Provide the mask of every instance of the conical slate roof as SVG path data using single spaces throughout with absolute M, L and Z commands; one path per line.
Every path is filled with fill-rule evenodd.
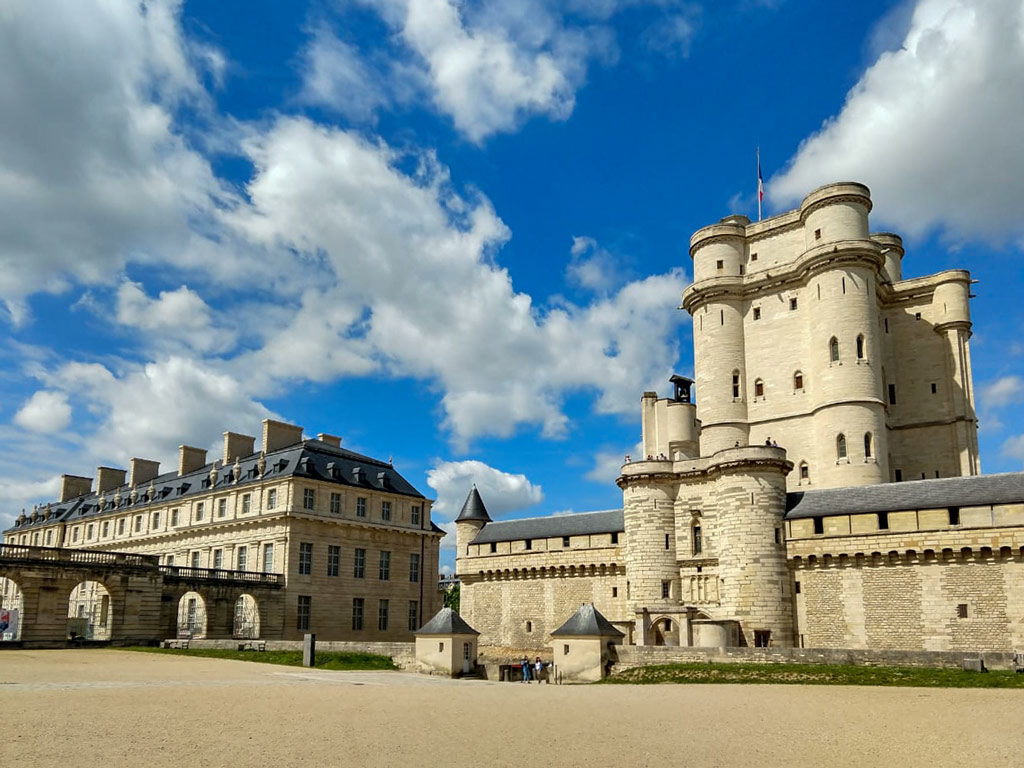
M 480 633 L 471 627 L 459 614 L 449 607 L 444 607 L 426 624 L 413 634 L 418 635 L 462 635 L 466 634 L 479 635 Z
M 615 628 L 591 603 L 585 603 L 560 627 L 552 632 L 551 636 L 603 636 L 624 637 L 624 633 Z
M 455 522 L 468 521 L 474 521 L 491 522 L 491 519 L 477 489 L 473 486 Z

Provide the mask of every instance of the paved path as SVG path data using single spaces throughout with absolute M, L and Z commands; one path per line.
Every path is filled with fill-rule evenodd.
M 10 766 L 146 766 L 397 766 L 629 766 L 759 766 L 938 766 L 955 765 L 1018 766 L 1024 764 L 1024 691 L 776 686 L 547 686 L 448 680 L 399 672 L 334 672 L 286 668 L 255 663 L 102 650 L 0 651 L 0 728 Z

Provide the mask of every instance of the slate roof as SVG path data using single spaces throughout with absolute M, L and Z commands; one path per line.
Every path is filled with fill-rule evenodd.
M 449 607 L 445 607 L 440 610 L 430 621 L 413 634 L 418 635 L 441 635 L 466 634 L 479 635 L 480 633 L 471 627 L 459 614 Z
M 260 452 L 240 459 L 240 480 L 236 485 L 231 478 L 233 463 L 218 467 L 214 485 L 209 484 L 213 463 L 181 476 L 175 471 L 162 474 L 152 481 L 154 490 L 153 503 L 164 503 L 219 489 L 239 488 L 287 477 L 306 477 L 349 487 L 372 489 L 418 498 L 426 498 L 397 472 L 392 465 L 312 438 L 266 454 L 266 465 L 263 477 L 259 477 L 258 464 Z M 7 531 L 20 531 L 57 522 L 75 522 L 135 509 L 142 511 L 151 506 L 145 497 L 150 485 L 149 481 L 136 485 L 137 498 L 134 504 L 130 500 L 131 487 L 127 484 L 103 493 L 106 505 L 102 513 L 99 508 L 99 495 L 95 492 L 63 502 L 50 502 L 50 519 L 43 519 L 44 505 L 39 508 L 40 517 L 35 524 L 28 518 L 22 526 L 13 526 Z M 118 492 L 121 496 L 121 505 L 115 508 L 112 501 Z
M 484 526 L 470 543 L 477 544 L 504 541 L 618 532 L 624 532 L 623 515 L 622 509 L 594 512 L 578 513 L 496 522 L 492 522 Z
M 786 518 L 790 519 L 861 513 L 977 506 L 1024 502 L 1024 472 L 920 480 L 792 493 L 788 493 Z
M 481 497 L 475 485 L 469 493 L 455 522 L 466 521 L 481 521 L 485 523 L 491 522 L 491 518 L 488 513 Z
M 617 629 L 590 603 L 585 603 L 559 628 L 551 632 L 551 636 L 611 636 L 624 637 L 624 633 Z

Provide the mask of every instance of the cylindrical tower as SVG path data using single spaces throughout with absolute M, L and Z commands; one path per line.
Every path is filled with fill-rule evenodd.
M 936 287 L 932 301 L 936 317 L 940 319 L 935 325 L 935 331 L 945 336 L 949 351 L 950 370 L 948 374 L 952 382 L 951 395 L 953 416 L 956 420 L 954 435 L 958 449 L 961 475 L 975 475 L 981 472 L 977 441 L 977 429 L 969 342 L 972 324 L 970 318 L 969 297 L 969 274 L 961 269 L 942 274 L 948 278 Z
M 619 478 L 623 489 L 623 504 L 626 571 L 629 581 L 627 602 L 633 611 L 671 601 L 678 603 L 679 578 L 674 531 L 674 502 L 676 486 L 669 475 L 661 482 L 655 475 L 660 463 L 668 471 L 669 465 L 665 462 L 647 462 L 652 465 L 650 474 Z M 669 585 L 669 598 L 663 598 L 665 582 Z
M 786 505 L 786 475 L 793 468 L 782 449 L 761 446 L 745 449 L 747 454 L 717 468 L 714 492 L 715 504 L 715 520 L 714 525 L 722 616 L 739 620 L 745 645 L 767 644 L 784 647 L 793 646 L 792 584 L 786 561 L 784 518 Z
M 473 486 L 458 516 L 455 520 L 456 534 L 456 573 L 461 576 L 466 570 L 469 543 L 485 525 L 492 521 L 488 513 L 480 495 L 475 486 Z
M 854 182 L 837 182 L 816 189 L 804 198 L 800 207 L 800 218 L 803 223 L 806 249 L 810 250 L 820 245 L 848 240 L 863 240 L 869 238 L 868 215 L 872 207 L 869 190 L 865 185 Z
M 898 235 L 891 233 L 872 233 L 869 238 L 879 245 L 884 259 L 883 274 L 883 279 L 891 283 L 899 282 L 902 278 L 902 269 L 901 264 L 904 253 L 902 238 Z

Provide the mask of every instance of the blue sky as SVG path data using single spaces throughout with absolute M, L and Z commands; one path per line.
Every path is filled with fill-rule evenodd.
M 1024 253 L 1024 149 L 1024 4 L 1019 0 L 932 0 L 821 4 L 808 0 L 685 2 L 671 0 L 344 0 L 301 3 L 12 0 L 0 14 L 0 172 L 0 483 L 5 528 L 21 508 L 54 497 L 61 472 L 91 475 L 97 465 L 125 466 L 132 455 L 172 463 L 181 442 L 218 449 L 224 429 L 254 434 L 268 415 L 343 437 L 346 447 L 387 459 L 436 503 L 435 520 L 449 522 L 474 481 L 496 517 L 616 508 L 618 462 L 639 440 L 639 397 L 648 388 L 667 394 L 670 373 L 693 373 L 689 318 L 675 307 L 692 274 L 687 249 L 691 232 L 734 211 L 755 216 L 755 148 L 760 144 L 768 214 L 790 209 L 814 186 L 843 178 L 864 181 L 874 192 L 873 228 L 905 236 L 905 276 L 964 266 L 977 278 L 972 347 L 985 472 L 1020 470 L 1024 461 L 1024 420 L 1013 406 L 1024 394 Z

